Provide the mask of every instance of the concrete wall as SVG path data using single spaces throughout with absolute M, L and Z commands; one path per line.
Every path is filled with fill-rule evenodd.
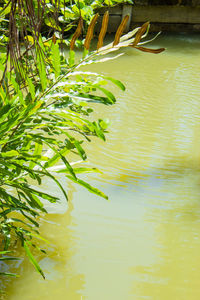
M 196 6 L 200 5 L 200 0 L 134 0 L 134 4 L 137 5 L 169 5 L 181 5 L 192 6 Z
M 171 31 L 175 32 L 186 31 L 200 32 L 200 0 L 190 0 L 190 5 L 146 5 L 150 2 L 147 1 L 156 1 L 154 0 L 136 0 L 141 5 L 126 5 L 114 7 L 109 9 L 110 15 L 110 20 L 108 28 L 108 32 L 115 32 L 121 21 L 124 15 L 129 14 L 130 18 L 126 31 L 130 30 L 139 25 L 149 20 L 151 24 L 151 31 Z M 162 4 L 167 1 L 162 0 Z M 101 14 L 103 14 L 104 10 L 101 10 Z M 192 6 L 195 3 L 199 5 Z M 99 24 L 100 27 L 100 21 Z

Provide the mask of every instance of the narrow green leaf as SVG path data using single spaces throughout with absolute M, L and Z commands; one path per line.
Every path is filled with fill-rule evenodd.
M 58 31 L 59 31 L 63 30 L 59 27 L 61 26 L 58 26 L 56 21 L 55 18 L 53 18 L 49 16 L 48 17 L 44 19 L 44 21 L 46 25 L 55 29 Z
M 18 94 L 20 102 L 24 107 L 25 105 L 25 103 L 22 91 L 21 91 L 20 87 L 13 76 L 11 78 L 11 82 L 14 88 L 16 93 Z
M 43 192 L 41 192 L 32 188 L 28 186 L 25 187 L 24 185 L 22 186 L 21 184 L 21 190 L 23 190 L 27 195 L 27 193 L 34 194 L 53 203 L 54 203 L 60 199 L 56 197 Z M 39 199 L 34 197 L 34 199 L 38 205 L 38 208 L 42 208 L 43 206 L 43 205 Z
M 69 60 L 68 58 L 69 67 L 72 67 L 74 65 L 75 61 L 75 52 L 72 50 L 70 50 L 69 53 Z
M 106 199 L 108 199 L 108 196 L 106 195 L 98 189 L 92 186 L 86 182 L 82 180 L 77 178 L 78 179 L 75 179 L 71 176 L 69 175 L 65 176 L 69 178 L 69 179 L 82 186 L 89 190 L 90 192 L 95 194 Z
M 11 150 L 6 152 L 1 152 L 0 155 L 3 157 L 10 157 L 19 156 L 20 155 L 18 151 L 15 150 Z
M 0 255 L 9 254 L 7 253 L 12 253 L 12 251 L 0 251 Z
M 61 156 L 61 158 L 63 161 L 65 165 L 68 169 L 71 175 L 76 179 L 76 174 L 75 174 L 73 169 L 69 162 L 68 162 L 64 156 Z
M 112 104 L 116 102 L 116 99 L 114 95 L 109 91 L 108 90 L 97 85 L 93 85 L 93 87 L 95 87 L 104 93 L 107 97 L 111 105 Z
M 34 151 L 33 156 L 36 156 L 40 157 L 42 152 L 43 147 L 41 142 L 39 143 L 40 142 L 35 142 L 35 147 Z M 31 161 L 29 166 L 32 170 L 34 168 L 35 164 L 32 160 L 32 163 Z
M 106 140 L 105 136 L 102 129 L 100 127 L 98 123 L 94 122 L 93 121 L 94 128 L 96 135 L 104 141 Z
M 32 81 L 28 76 L 26 79 L 29 89 L 29 91 L 31 95 L 32 100 L 34 101 L 35 99 L 35 87 Z
M 80 93 L 82 94 L 69 94 L 69 96 L 73 99 L 77 99 L 77 100 L 90 102 L 97 103 L 102 103 L 106 105 L 110 105 L 111 104 L 109 99 L 106 97 L 94 95 L 88 93 L 86 94 Z
M 5 105 L 0 109 L 0 123 L 2 122 L 6 119 L 13 109 L 13 107 L 9 104 Z
M 32 254 L 29 247 L 28 246 L 27 242 L 25 241 L 24 240 L 24 245 L 23 245 L 27 255 L 30 261 L 38 272 L 39 273 L 41 274 L 44 279 L 45 279 L 45 276 L 41 268 Z
M 67 147 L 63 148 L 59 153 L 55 152 L 57 153 L 51 157 L 48 161 L 49 162 L 46 162 L 44 166 L 46 167 L 44 168 L 48 168 L 55 165 L 60 159 L 61 157 L 60 155 L 64 156 L 65 155 L 69 152 L 71 151 L 67 148 L 69 147 Z
M 87 156 L 84 150 L 81 146 L 79 141 L 75 140 L 73 142 L 80 156 L 83 160 L 86 160 L 87 158 Z
M 123 91 L 125 91 L 126 88 L 125 87 L 123 83 L 122 82 L 111 77 L 105 76 L 101 76 L 104 78 L 112 82 L 117 86 Z
M 57 78 L 60 74 L 61 70 L 60 63 L 60 54 L 58 41 L 55 42 L 57 43 L 52 43 L 52 61 L 55 74 L 55 78 Z
M 42 85 L 42 89 L 45 90 L 47 86 L 47 82 L 46 69 L 44 53 L 45 50 L 43 42 L 41 36 L 39 38 L 39 47 L 37 47 L 36 55 L 37 61 L 37 65 L 40 77 L 41 85 Z
M 91 168 L 81 167 L 79 168 L 73 168 L 73 169 L 75 173 L 76 174 L 89 173 L 93 173 L 97 172 L 98 173 L 102 173 L 101 171 L 96 168 Z M 56 172 L 58 173 L 69 173 L 69 170 L 67 169 L 62 169 L 58 171 Z
M 30 225 L 23 221 L 17 218 L 10 218 L 6 220 L 6 223 L 10 223 L 15 222 L 23 223 L 25 225 L 30 227 Z M 23 212 L 23 215 L 37 227 L 39 227 L 39 224 L 31 218 L 25 214 Z
M 23 212 L 22 214 L 32 223 L 37 227 L 39 227 L 39 224 L 33 219 L 27 215 Z M 26 223 L 26 225 L 27 225 L 27 224 Z
M 15 277 L 19 277 L 19 275 L 12 273 L 4 272 L 0 272 L 0 276 L 6 276 Z
M 11 261 L 15 260 L 19 260 L 19 258 L 11 257 L 0 257 L 0 261 L 6 261 L 4 260 L 9 261 L 7 260 Z
M 74 172 L 72 167 L 65 157 L 64 158 L 63 151 L 65 154 L 66 148 L 69 151 L 68 147 L 65 148 L 60 151 L 60 152 L 53 147 L 48 144 L 48 146 L 57 154 L 55 155 L 59 155 L 55 158 L 58 159 L 57 161 L 59 161 L 60 158 L 64 163 L 67 168 L 73 177 L 76 178 L 76 176 Z M 45 168 L 47 168 L 47 165 L 49 167 L 48 161 L 45 165 Z

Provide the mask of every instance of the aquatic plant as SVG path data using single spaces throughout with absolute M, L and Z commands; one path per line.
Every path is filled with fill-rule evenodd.
M 97 137 L 105 141 L 105 134 L 107 130 L 107 122 L 101 119 L 91 122 L 92 109 L 89 103 L 98 103 L 110 106 L 116 102 L 115 96 L 105 87 L 111 82 L 124 91 L 124 85 L 119 81 L 110 77 L 91 72 L 81 71 L 81 66 L 102 62 L 118 57 L 124 53 L 108 57 L 101 57 L 124 47 L 133 47 L 139 50 L 154 53 L 163 52 L 163 48 L 154 50 L 143 47 L 141 41 L 148 33 L 149 23 L 145 23 L 142 27 L 137 28 L 125 35 L 122 35 L 128 19 L 127 15 L 123 20 L 117 31 L 113 42 L 105 46 L 103 44 L 108 22 L 108 12 L 105 13 L 98 39 L 97 50 L 89 51 L 95 25 L 98 15 L 94 16 L 88 28 L 84 43 L 82 58 L 76 58 L 74 49 L 77 40 L 83 29 L 83 19 L 80 13 L 77 29 L 71 39 L 69 52 L 66 56 L 62 50 L 62 38 L 58 38 L 54 32 L 51 37 L 43 37 L 40 31 L 43 5 L 39 6 L 40 1 L 16 1 L 12 0 L 7 2 L 0 14 L 1 22 L 5 22 L 9 6 L 9 25 L 2 42 L 7 51 L 1 53 L 0 60 L 0 69 L 2 73 L 0 89 L 0 222 L 1 247 L 4 252 L 13 248 L 13 243 L 20 243 L 36 270 L 45 278 L 44 274 L 32 252 L 33 247 L 43 252 L 36 241 L 42 239 L 39 230 L 39 215 L 47 213 L 43 200 L 53 203 L 59 201 L 58 197 L 43 191 L 42 186 L 44 178 L 49 178 L 58 186 L 66 200 L 68 200 L 68 194 L 65 187 L 58 180 L 57 173 L 63 173 L 67 179 L 87 188 L 89 191 L 107 199 L 105 194 L 82 179 L 79 174 L 96 171 L 94 168 L 76 167 L 69 158 L 70 153 L 77 155 L 82 162 L 88 158 L 83 147 L 84 141 L 90 142 L 93 137 Z M 21 14 L 16 18 L 16 11 Z

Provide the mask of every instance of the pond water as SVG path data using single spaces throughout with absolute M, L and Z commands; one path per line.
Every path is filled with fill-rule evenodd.
M 26 259 L 19 263 L 18 271 L 22 276 L 7 283 L 6 291 L 8 300 L 39 300 L 43 299 L 94 300 L 137 300 L 141 299 L 164 300 L 200 300 L 199 282 L 200 274 L 200 128 L 200 35 L 162 35 L 153 44 L 158 47 L 167 47 L 166 52 L 156 55 L 139 52 L 133 49 L 127 49 L 124 56 L 104 64 L 91 66 L 90 70 L 100 72 L 118 79 L 125 83 L 127 90 L 122 92 L 112 88 L 118 99 L 117 104 L 111 107 L 97 106 L 96 116 L 108 118 L 111 123 L 106 143 L 96 140 L 87 146 L 88 162 L 102 170 L 103 174 L 83 176 L 87 181 L 96 186 L 109 195 L 109 201 L 100 198 L 70 183 L 64 178 L 60 178 L 64 186 L 69 190 L 70 200 L 68 207 L 61 194 L 61 203 L 48 208 L 50 215 L 42 220 L 41 234 L 51 242 L 47 247 L 48 255 L 37 257 L 46 275 L 45 281 L 38 275 Z M 52 183 L 46 181 L 45 190 L 58 193 Z

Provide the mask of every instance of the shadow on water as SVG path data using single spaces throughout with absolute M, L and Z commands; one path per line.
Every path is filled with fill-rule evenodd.
M 68 209 L 66 211 L 66 203 L 61 203 L 61 207 L 65 209 L 65 212 L 61 211 L 59 205 L 46 207 L 49 211 L 49 216 L 41 221 L 41 236 L 50 241 L 48 245 L 45 243 L 41 246 L 41 241 L 39 245 L 41 248 L 46 250 L 49 255 L 42 255 L 38 256 L 35 252 L 38 261 L 45 274 L 46 279 L 44 281 L 37 273 L 33 271 L 33 267 L 27 259 L 24 259 L 22 266 L 17 269 L 17 271 L 20 275 L 20 277 L 15 279 L 13 282 L 9 283 L 9 292 L 6 296 L 6 299 L 16 299 L 16 289 L 18 294 L 26 294 L 25 298 L 30 300 L 43 299 L 74 299 L 80 300 L 85 281 L 84 274 L 80 273 L 75 266 L 77 262 L 75 258 L 77 249 L 76 248 L 77 239 L 73 229 L 76 227 L 75 219 L 71 217 L 74 207 L 71 201 L 72 195 L 74 190 L 73 186 L 68 186 L 69 190 L 70 190 L 69 195 Z M 58 212 L 56 213 L 52 213 L 54 208 Z M 30 288 L 30 282 L 34 283 Z M 57 214 L 60 211 L 59 218 Z M 22 299 L 20 295 L 18 299 Z

